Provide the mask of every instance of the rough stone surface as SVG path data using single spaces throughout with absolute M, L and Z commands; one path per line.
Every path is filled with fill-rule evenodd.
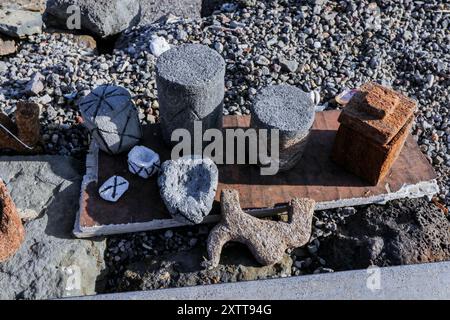
M 161 55 L 158 59 L 156 65 L 156 79 L 158 91 L 158 99 L 160 108 L 161 126 L 164 140 L 169 144 L 171 143 L 171 135 L 174 130 L 180 128 L 187 129 L 193 137 L 193 121 L 202 121 L 203 130 L 211 128 L 221 128 L 223 111 L 225 63 L 222 57 L 215 51 L 203 45 L 195 44 L 188 44 L 172 48 Z
M 1 37 L 0 39 L 0 56 L 4 56 L 9 55 L 15 53 L 17 49 L 15 41 L 11 40 L 3 40 Z
M 37 34 L 42 32 L 42 17 L 40 13 L 16 9 L 0 9 L 0 33 L 13 37 L 19 38 L 23 38 L 30 35 Z
M 339 122 L 353 128 L 357 132 L 378 143 L 384 145 L 390 142 L 413 115 L 417 108 L 417 102 L 400 93 L 388 88 L 370 82 L 363 85 L 357 93 L 351 99 L 339 118 Z M 377 106 L 367 106 L 371 103 L 366 100 L 372 92 L 384 96 L 384 101 L 377 100 Z M 378 117 L 380 113 L 384 116 L 382 118 Z
M 224 253 L 221 265 L 214 269 L 210 270 L 203 269 L 200 265 L 204 258 L 205 248 L 198 246 L 189 250 L 183 251 L 173 254 L 168 254 L 161 256 L 157 256 L 132 263 L 127 266 L 125 271 L 118 281 L 118 291 L 125 291 L 148 290 L 172 287 L 194 286 L 204 284 L 215 284 L 221 282 L 249 281 L 270 278 L 289 274 L 293 263 L 291 257 L 285 254 L 278 263 L 268 266 L 260 266 L 254 259 L 248 249 L 240 244 L 230 244 L 230 247 L 224 249 Z
M 138 0 L 49 0 L 47 3 L 46 13 L 50 16 L 45 20 L 66 30 L 68 18 L 74 13 L 67 13 L 68 6 L 75 5 L 80 8 L 81 20 L 81 28 L 103 38 L 117 34 L 129 27 L 136 24 L 139 18 L 139 14 L 140 8 Z
M 367 83 L 354 95 L 338 119 L 341 124 L 338 130 L 332 152 L 332 159 L 343 167 L 374 185 L 378 184 L 387 174 L 400 153 L 413 122 L 414 118 L 413 113 L 417 104 L 412 100 L 397 92 L 374 83 Z
M 0 263 L 5 261 L 15 254 L 15 253 L 20 247 L 24 240 L 25 232 L 21 221 L 14 203 L 2 179 L 0 179 Z
M 338 130 L 333 147 L 332 154 L 332 159 L 341 166 L 347 170 L 366 180 L 373 185 L 376 185 L 386 177 L 395 161 L 398 157 L 403 147 L 407 137 L 410 131 L 413 119 L 411 117 L 409 121 L 398 133 L 389 144 L 381 145 L 375 143 L 370 139 L 349 127 L 347 125 L 341 124 Z
M 158 181 L 161 196 L 169 212 L 176 219 L 191 224 L 199 224 L 203 219 L 211 210 L 216 192 L 218 183 L 218 169 L 214 162 L 208 158 L 202 158 L 194 156 L 186 156 L 176 160 L 169 160 L 164 162 L 161 167 L 161 172 Z
M 23 10 L 39 12 L 43 13 L 45 10 L 45 6 L 46 0 L 0 0 L 0 8 L 11 9 L 23 9 Z
M 27 84 L 25 90 L 28 95 L 38 95 L 43 89 L 44 91 L 44 83 L 43 85 L 44 76 L 39 72 L 37 72 L 32 75 L 30 80 Z
M 222 220 L 219 224 L 214 227 L 208 238 L 208 253 L 209 259 L 202 264 L 209 268 L 218 266 L 223 245 L 230 241 L 235 241 L 243 243 L 247 245 L 259 263 L 266 265 L 271 265 L 280 261 L 287 249 L 291 249 L 305 245 L 308 241 L 311 235 L 313 214 L 315 202 L 309 199 L 294 199 L 290 202 L 289 209 L 290 221 L 287 223 L 283 222 L 265 221 L 247 214 L 240 208 L 239 197 L 237 190 L 223 190 L 221 196 Z
M 160 158 L 158 154 L 152 150 L 144 146 L 136 146 L 128 153 L 128 167 L 129 171 L 140 176 L 145 179 L 149 178 L 151 176 L 157 172 L 160 168 Z
M 21 218 L 28 215 L 32 215 L 38 217 L 44 215 L 54 197 L 57 193 L 64 181 L 62 177 L 70 181 L 77 179 L 77 172 L 72 168 L 77 168 L 78 163 L 63 156 L 4 156 L 0 158 L 0 176 L 8 186 L 11 195 L 14 201 Z M 33 192 L 29 192 L 30 186 L 33 186 Z
M 279 58 L 279 62 L 282 69 L 283 70 L 287 72 L 296 72 L 298 68 L 299 65 L 297 61 L 293 60 L 289 60 L 285 58 Z
M 78 206 L 81 177 L 79 163 L 70 158 L 58 156 L 40 156 L 38 157 L 0 157 L 0 177 L 5 181 L 18 208 L 30 208 L 43 213 L 41 217 L 25 224 L 26 239 L 24 243 L 18 252 L 8 261 L 0 264 L 0 299 L 44 299 L 95 293 L 97 280 L 97 289 L 101 288 L 101 273 L 104 267 L 104 259 L 105 241 L 100 239 L 88 240 L 75 239 L 71 233 Z
M 93 90 L 90 94 L 83 98 L 79 105 L 82 116 L 84 120 L 84 124 L 89 130 L 101 149 L 110 154 L 117 154 L 128 150 L 138 143 L 142 136 L 138 113 L 131 98 L 130 93 L 123 87 L 108 85 L 102 85 Z
M 36 103 L 20 101 L 17 105 L 15 113 L 16 122 L 14 123 L 9 117 L 4 114 L 0 113 L 0 122 L 9 132 L 5 131 L 4 128 L 0 128 L 0 149 L 4 149 L 13 150 L 19 153 L 39 153 L 42 148 L 38 145 L 41 139 L 40 132 L 39 111 L 39 107 Z M 32 149 L 26 147 L 9 133 L 13 134 L 27 146 Z
M 305 92 L 300 89 L 290 85 L 283 84 L 263 88 L 257 95 L 252 108 L 251 127 L 262 129 L 279 129 L 279 159 L 271 159 L 271 161 L 278 161 L 280 170 L 281 171 L 289 170 L 297 164 L 300 159 L 307 144 L 308 135 L 314 121 L 315 107 L 310 94 Z M 270 130 L 267 135 L 270 137 Z M 267 148 L 270 150 L 270 143 Z
M 120 176 L 115 175 L 106 180 L 99 189 L 99 194 L 104 200 L 112 202 L 117 202 L 123 194 L 127 191 L 129 186 L 129 182 L 124 178 Z
M 139 0 L 140 10 L 140 16 L 139 25 L 142 26 L 153 23 L 168 14 L 172 14 L 178 17 L 185 18 L 193 18 L 193 19 L 201 17 L 202 5 L 205 1 L 199 0 L 167 0 L 163 1 L 147 0 Z
M 357 213 L 348 218 L 345 224 L 338 225 L 338 232 L 321 242 L 319 253 L 331 267 L 337 270 L 362 269 L 372 265 L 387 266 L 445 261 L 450 259 L 450 220 L 444 213 L 431 203 L 423 199 L 413 200 L 398 200 L 390 202 L 385 205 L 372 205 L 366 208 L 358 209 Z
M 311 128 L 314 120 L 314 106 L 309 94 L 300 89 L 290 85 L 278 85 L 268 86 L 262 89 L 257 95 L 254 103 L 252 107 L 253 115 L 258 123 L 268 129 L 279 129 L 281 133 L 301 132 L 303 134 Z

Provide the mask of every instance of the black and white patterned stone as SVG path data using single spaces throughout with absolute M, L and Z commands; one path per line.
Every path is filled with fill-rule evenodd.
M 211 211 L 218 184 L 218 170 L 216 165 L 210 158 L 202 158 L 198 156 L 185 156 L 176 160 L 169 160 L 164 162 L 161 167 L 161 172 L 158 181 L 161 196 L 169 212 L 173 218 L 179 221 L 190 224 L 196 224 L 201 223 L 204 218 Z
M 131 150 L 128 155 L 128 166 L 130 173 L 136 174 L 145 179 L 147 179 L 158 171 L 160 167 L 160 158 L 158 154 L 151 149 L 144 146 L 134 146 Z
M 109 85 L 101 85 L 92 91 L 90 94 L 83 98 L 79 105 L 80 111 L 83 118 L 85 126 L 87 127 L 98 144 L 100 149 L 110 154 L 116 154 L 127 151 L 137 144 L 142 137 L 142 133 L 137 110 L 132 100 L 129 92 L 124 87 Z
M 129 182 L 124 178 L 120 176 L 115 175 L 106 180 L 103 184 L 99 189 L 99 194 L 104 200 L 112 202 L 117 202 L 123 194 L 127 191 L 129 186 Z

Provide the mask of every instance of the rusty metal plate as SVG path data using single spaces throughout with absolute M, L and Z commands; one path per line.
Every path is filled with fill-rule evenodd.
M 435 172 L 419 149 L 413 137 L 409 136 L 401 153 L 387 177 L 376 186 L 371 186 L 358 177 L 344 170 L 330 160 L 330 155 L 338 125 L 339 111 L 316 112 L 316 118 L 305 153 L 299 164 L 292 170 L 272 176 L 261 176 L 259 167 L 252 165 L 219 165 L 219 184 L 213 211 L 205 218 L 204 223 L 216 221 L 220 218 L 219 210 L 219 201 L 220 191 L 225 188 L 234 188 L 240 192 L 241 206 L 251 214 L 259 216 L 276 214 L 283 211 L 286 203 L 294 197 L 305 197 L 317 200 L 316 210 L 383 202 L 398 198 L 430 196 L 438 192 Z M 145 180 L 130 173 L 127 168 L 127 155 L 111 156 L 99 151 L 94 145 L 87 159 L 87 172 L 83 182 L 80 200 L 80 208 L 75 227 L 74 234 L 80 237 L 140 231 L 179 226 L 184 225 L 171 218 L 160 197 L 155 177 Z M 130 182 L 130 188 L 117 203 L 109 203 L 98 196 L 98 186 L 112 175 L 121 175 Z M 163 144 L 159 131 L 159 125 L 149 125 L 144 128 L 144 140 L 142 144 L 160 153 L 162 161 L 170 158 L 170 149 Z M 224 128 L 249 127 L 250 116 L 224 116 Z

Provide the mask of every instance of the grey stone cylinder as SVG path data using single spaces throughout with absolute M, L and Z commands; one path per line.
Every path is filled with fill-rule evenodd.
M 252 105 L 251 127 L 257 129 L 268 129 L 270 138 L 270 129 L 279 129 L 279 170 L 282 171 L 290 170 L 298 163 L 302 156 L 307 143 L 310 131 L 314 121 L 315 111 L 314 104 L 309 94 L 296 87 L 285 84 L 265 87 L 258 93 Z M 271 161 L 277 161 L 277 159 L 271 159 Z M 270 142 L 268 148 L 270 151 Z
M 172 132 L 179 128 L 187 129 L 193 138 L 194 121 L 202 121 L 202 127 L 203 131 L 210 128 L 222 128 L 224 89 L 225 62 L 220 54 L 206 46 L 197 44 L 185 44 L 171 49 L 163 53 L 158 59 L 156 65 L 156 79 L 160 109 L 161 128 L 164 141 L 168 144 L 172 144 L 171 139 Z

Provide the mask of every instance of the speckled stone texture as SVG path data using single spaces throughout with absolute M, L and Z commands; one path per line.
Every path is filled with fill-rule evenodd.
M 47 0 L 46 17 L 45 21 L 47 25 L 51 24 L 61 28 L 66 29 L 68 20 L 75 12 L 70 10 L 70 6 L 75 5 L 80 9 L 80 25 L 82 29 L 99 37 L 105 38 L 119 33 L 138 22 L 140 17 L 140 6 L 138 0 Z
M 224 88 L 225 61 L 216 51 L 206 46 L 197 44 L 185 44 L 171 49 L 163 53 L 158 59 L 156 65 L 156 76 L 162 133 L 164 140 L 167 144 L 172 144 L 171 139 L 172 132 L 178 128 L 187 129 L 192 135 L 194 121 L 202 121 L 203 131 L 210 128 L 222 128 L 222 123 Z
M 352 99 L 339 117 L 340 126 L 337 133 L 332 153 L 332 159 L 346 169 L 364 179 L 373 185 L 377 185 L 387 174 L 400 153 L 411 128 L 414 117 L 413 113 L 416 106 L 415 102 L 399 93 L 374 83 L 369 83 L 362 86 Z
M 294 167 L 300 160 L 307 143 L 310 130 L 314 121 L 315 110 L 310 94 L 305 92 L 300 89 L 290 85 L 282 84 L 263 88 L 258 94 L 252 106 L 252 110 L 251 127 L 259 129 L 279 129 L 279 138 L 280 142 L 279 151 L 279 165 L 280 171 L 285 171 Z M 276 162 L 276 159 L 271 160 Z
M 169 212 L 175 220 L 190 224 L 197 224 L 202 222 L 204 218 L 211 211 L 218 184 L 218 169 L 214 162 L 208 158 L 202 158 L 198 156 L 186 156 L 176 160 L 169 160 L 164 162 L 161 167 L 161 172 L 158 181 L 161 196 Z
M 16 207 L 3 181 L 0 178 L 0 262 L 3 262 L 9 259 L 20 247 L 24 240 L 25 232 L 20 218 L 17 212 Z
M 129 92 L 124 87 L 109 85 L 101 85 L 95 89 L 79 103 L 80 112 L 84 120 L 84 124 L 89 130 L 101 149 L 109 154 L 116 154 L 127 151 L 137 144 L 142 137 L 142 133 L 137 110 L 132 100 Z
M 15 151 L 19 153 L 39 153 L 42 149 L 39 144 L 41 138 L 40 134 L 39 111 L 39 107 L 37 104 L 29 102 L 18 102 L 15 113 L 16 122 L 14 123 L 9 117 L 4 114 L 0 113 L 0 123 L 27 145 L 33 148 L 33 151 L 26 148 L 4 130 L 0 127 L 0 149 L 7 149 Z
M 352 98 L 340 116 L 338 121 L 346 126 L 351 128 L 370 139 L 380 144 L 388 144 L 413 115 L 417 107 L 417 102 L 398 92 L 375 83 L 371 83 L 364 84 Z M 378 93 L 383 91 L 383 94 Z
M 289 222 L 278 222 L 267 220 L 261 220 L 246 213 L 241 209 L 239 201 L 239 193 L 235 190 L 227 189 L 222 191 L 221 196 L 222 220 L 219 224 L 214 227 L 208 238 L 207 248 L 209 259 L 203 263 L 203 267 L 213 268 L 218 266 L 223 245 L 230 241 L 236 241 L 247 245 L 259 263 L 266 265 L 271 265 L 280 261 L 287 249 L 300 247 L 306 244 L 310 238 L 312 227 L 312 219 L 315 205 L 315 201 L 310 199 L 293 199 L 289 205 Z

